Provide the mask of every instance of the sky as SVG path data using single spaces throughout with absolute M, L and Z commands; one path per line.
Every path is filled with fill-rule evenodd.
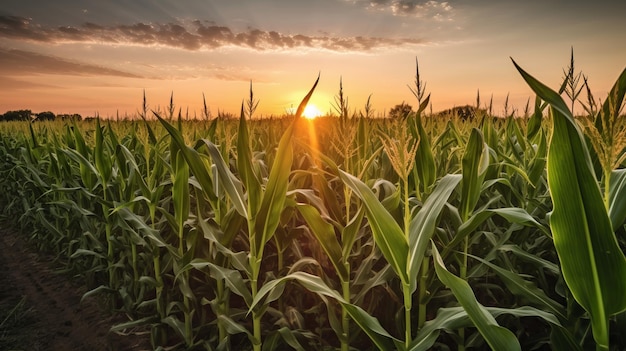
M 416 107 L 418 102 L 408 87 L 414 85 L 417 59 L 420 75 L 434 112 L 468 104 L 475 105 L 479 94 L 482 107 L 492 101 L 494 114 L 503 113 L 508 95 L 508 112 L 515 108 L 521 115 L 528 100 L 535 97 L 512 65 L 511 58 L 531 74 L 554 89 L 558 89 L 574 48 L 575 70 L 586 76 L 596 99 L 604 99 L 626 64 L 626 1 L 502 0 L 315 0 L 131 0 L 3 1 L 0 7 L 0 112 L 22 109 L 107 117 L 136 115 L 142 107 L 144 91 L 149 110 L 165 111 L 172 95 L 176 110 L 187 116 L 202 116 L 203 97 L 212 115 L 222 112 L 238 115 L 241 104 L 249 97 L 250 85 L 259 104 L 255 114 L 259 117 L 283 115 L 299 103 L 319 75 L 320 82 L 311 102 L 324 112 L 331 111 L 341 83 L 351 112 L 363 111 L 369 97 L 375 115 L 384 115 L 391 107 L 404 102 Z

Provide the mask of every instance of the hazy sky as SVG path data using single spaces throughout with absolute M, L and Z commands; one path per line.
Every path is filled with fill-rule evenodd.
M 507 94 L 513 107 L 521 111 L 532 94 L 512 65 L 509 56 L 536 77 L 553 88 L 558 89 L 573 46 L 577 71 L 582 70 L 597 98 L 604 98 L 626 63 L 626 1 L 452 0 L 447 2 L 410 0 L 159 0 L 65 0 L 45 1 L 4 1 L 0 7 L 0 112 L 17 109 L 108 116 L 134 114 L 140 109 L 144 89 L 150 109 L 167 106 L 172 91 L 176 107 L 200 115 L 203 93 L 212 114 L 222 111 L 235 113 L 248 95 L 250 80 L 259 103 L 258 115 L 279 115 L 298 103 L 321 72 L 320 84 L 312 100 L 321 110 L 328 111 L 342 79 L 351 110 L 362 110 L 369 95 L 376 115 L 399 103 L 418 105 L 407 86 L 414 83 L 416 57 L 434 111 L 467 104 L 475 104 L 478 90 L 485 104 L 493 96 L 494 112 L 502 112 Z

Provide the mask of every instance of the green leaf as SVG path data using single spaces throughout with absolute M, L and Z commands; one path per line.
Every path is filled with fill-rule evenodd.
M 254 228 L 255 233 L 252 239 L 255 244 L 257 260 L 261 259 L 265 243 L 271 239 L 280 221 L 280 216 L 284 206 L 289 182 L 289 177 L 293 160 L 293 149 L 291 143 L 293 132 L 297 122 L 313 93 L 319 81 L 319 76 L 313 86 L 301 102 L 296 113 L 296 118 L 283 134 L 279 142 L 278 149 L 270 172 L 265 191 L 262 196 L 262 200 L 257 214 L 253 211 L 251 215 L 255 215 Z
M 361 308 L 345 301 L 341 295 L 336 291 L 332 289 L 319 277 L 303 272 L 294 272 L 284 277 L 273 280 L 264 284 L 253 301 L 250 307 L 250 311 L 256 307 L 263 300 L 267 303 L 272 302 L 265 299 L 269 294 L 280 285 L 284 285 L 288 280 L 295 280 L 301 285 L 308 290 L 319 295 L 323 299 L 329 297 L 335 300 L 341 304 L 352 318 L 370 338 L 380 350 L 389 350 L 403 347 L 402 342 L 392 336 L 382 327 L 377 319 L 369 314 Z
M 619 169 L 612 172 L 610 181 L 609 210 L 612 226 L 615 231 L 622 226 L 626 220 L 626 169 Z
M 461 217 L 465 222 L 472 213 L 479 199 L 485 172 L 489 163 L 489 155 L 480 130 L 473 128 L 462 159 L 462 172 L 463 176 L 462 183 L 460 211 Z
M 376 243 L 385 258 L 390 264 L 396 274 L 404 284 L 409 285 L 409 278 L 407 268 L 407 263 L 409 247 L 407 239 L 399 225 L 378 199 L 377 197 L 368 186 L 357 178 L 346 172 L 340 170 L 340 176 L 343 182 L 361 199 L 366 210 L 367 217 Z
M 426 99 L 421 104 L 415 116 L 415 123 L 411 123 L 411 131 L 416 139 L 419 140 L 419 145 L 415 157 L 415 168 L 417 171 L 419 179 L 424 191 L 427 192 L 436 180 L 436 167 L 429 136 L 422 124 L 421 112 L 426 108 L 430 100 L 430 95 L 428 95 Z
M 611 124 L 607 121 L 610 119 L 619 118 L 620 113 L 626 92 L 626 67 L 620 75 L 609 93 L 607 98 L 604 103 L 602 107 L 602 116 L 603 120 L 600 122 L 603 123 L 601 130 Z
M 172 194 L 172 199 L 175 211 L 175 217 L 177 220 L 178 229 L 182 229 L 184 222 L 188 219 L 190 211 L 189 179 L 189 168 L 182 155 L 182 152 L 178 151 L 175 155 L 171 155 L 176 159 L 174 172 Z M 179 237 L 183 235 L 183 233 L 178 233 Z
M 546 269 L 552 274 L 556 276 L 560 275 L 560 270 L 557 264 L 542 258 L 528 251 L 523 249 L 516 245 L 503 245 L 498 248 L 499 251 L 510 252 L 517 256 L 523 260 L 530 262 L 534 264 L 536 268 L 541 269 Z
M 216 279 L 224 280 L 227 286 L 236 294 L 242 297 L 248 306 L 252 306 L 253 303 L 251 294 L 239 271 L 219 266 L 211 262 L 201 259 L 195 259 L 190 262 L 189 266 L 184 267 L 179 274 L 191 268 L 194 268 L 200 270 L 208 268 L 210 276 Z
M 217 318 L 219 323 L 226 328 L 229 335 L 239 334 L 242 333 L 247 335 L 250 340 L 253 340 L 253 335 L 242 325 L 236 322 L 228 316 L 223 314 L 219 314 Z
M 239 128 L 237 136 L 237 170 L 247 193 L 248 218 L 254 217 L 258 211 L 262 197 L 262 191 L 261 182 L 258 173 L 255 169 L 253 161 L 252 152 L 250 145 L 250 140 L 248 128 L 245 116 L 244 107 L 242 103 L 241 110 Z
M 280 215 L 284 207 L 293 158 L 293 151 L 291 142 L 293 123 L 283 135 L 279 143 L 276 156 L 270 172 L 265 192 L 263 194 L 262 201 L 255 219 L 255 230 L 254 240 L 256 244 L 257 256 L 258 260 L 262 257 L 262 253 L 265 243 L 270 240 L 279 224 L 280 219 Z
M 443 284 L 450 288 L 455 296 L 485 340 L 493 350 L 521 350 L 518 340 L 512 332 L 505 328 L 499 326 L 494 317 L 477 301 L 471 288 L 466 281 L 454 275 L 447 270 L 442 260 L 436 247 L 433 242 L 432 249 L 436 273 Z
M 159 116 L 156 112 L 152 112 L 162 124 L 171 136 L 173 143 L 177 146 L 192 172 L 195 177 L 202 187 L 204 194 L 210 199 L 215 199 L 216 197 L 214 192 L 210 174 L 197 151 L 186 146 L 184 139 L 180 131 L 175 128 L 170 124 Z M 176 155 L 172 155 L 173 158 Z
M 244 193 L 240 182 L 237 180 L 228 167 L 216 145 L 207 140 L 204 139 L 197 142 L 196 149 L 201 145 L 206 145 L 213 162 L 217 169 L 220 181 L 230 198 L 235 208 L 239 214 L 246 218 L 248 218 L 247 208 L 245 202 Z
M 347 268 L 343 263 L 342 247 L 337 239 L 334 228 L 332 225 L 324 220 L 317 209 L 310 205 L 302 204 L 298 204 L 297 208 L 307 223 L 312 232 L 318 240 L 340 277 L 342 281 L 347 282 L 350 278 L 350 273 Z
M 541 99 L 536 95 L 534 105 L 534 111 L 528 122 L 527 129 L 527 137 L 530 141 L 541 129 L 541 125 L 543 117 L 543 110 L 541 104 Z
M 423 205 L 416 216 L 411 221 L 409 227 L 409 257 L 408 259 L 409 265 L 410 290 L 412 294 L 417 287 L 418 274 L 428 245 L 435 230 L 436 222 L 443 208 L 453 191 L 461 180 L 461 175 L 445 175 L 439 182 L 436 188 L 428 198 Z
M 619 247 L 612 229 L 611 220 L 605 208 L 601 192 L 594 173 L 589 152 L 583 137 L 564 101 L 558 94 L 535 79 L 513 62 L 522 76 L 535 93 L 551 105 L 553 121 L 553 134 L 548 153 L 548 182 L 554 208 L 550 220 L 554 243 L 561 265 L 563 276 L 575 299 L 591 315 L 593 335 L 600 349 L 608 349 L 609 345 L 608 320 L 610 316 L 626 309 L 626 258 Z
M 549 310 L 563 320 L 567 320 L 566 311 L 562 305 L 548 297 L 543 290 L 539 289 L 534 282 L 525 280 L 518 274 L 506 269 L 500 267 L 492 263 L 474 255 L 468 254 L 468 256 L 473 258 L 488 266 L 500 277 L 507 287 L 513 294 L 524 298 L 531 302 Z
M 94 151 L 95 165 L 97 169 L 102 180 L 104 187 L 110 181 L 112 173 L 112 167 L 111 160 L 106 149 L 104 145 L 104 138 L 99 118 L 96 118 L 96 145 Z
M 424 327 L 419 331 L 416 337 L 411 344 L 409 350 L 414 351 L 422 351 L 431 350 L 441 330 L 453 330 L 473 326 L 472 322 L 467 313 L 462 307 L 452 307 L 448 308 L 440 308 L 437 312 L 437 316 L 433 319 L 425 323 Z M 547 312 L 532 307 L 524 306 L 513 309 L 509 309 L 490 307 L 484 308 L 495 318 L 504 314 L 511 315 L 517 317 L 526 317 L 535 318 L 539 317 L 551 325 L 553 331 L 561 331 L 563 336 L 571 338 L 568 332 L 561 324 L 555 316 Z M 580 347 L 565 348 L 571 350 L 580 350 Z
M 468 219 L 459 226 L 457 233 L 452 240 L 446 247 L 443 252 L 444 257 L 461 242 L 462 242 L 465 237 L 475 231 L 477 228 L 494 215 L 498 215 L 505 219 L 511 223 L 535 227 L 547 234 L 548 230 L 544 226 L 539 223 L 523 209 L 519 208 L 498 208 L 494 209 L 484 209 L 476 212 Z
M 359 207 L 357 213 L 351 218 L 349 222 L 342 230 L 341 239 L 342 237 L 342 257 L 348 258 L 351 252 L 355 242 L 357 235 L 362 223 L 365 212 L 364 207 Z

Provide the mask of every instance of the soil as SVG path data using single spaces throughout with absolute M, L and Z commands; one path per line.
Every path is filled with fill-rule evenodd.
M 111 326 L 128 320 L 122 315 L 107 312 L 102 301 L 95 297 L 86 298 L 81 303 L 81 298 L 86 289 L 83 283 L 58 272 L 59 266 L 50 255 L 39 253 L 11 229 L 0 229 L 0 350 L 94 351 L 103 350 L 151 350 L 148 333 L 137 333 L 121 335 L 110 331 Z

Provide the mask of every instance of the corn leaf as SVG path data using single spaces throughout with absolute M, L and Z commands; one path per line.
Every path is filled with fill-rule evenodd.
M 207 148 L 215 166 L 216 166 L 220 181 L 230 198 L 235 208 L 240 215 L 247 218 L 248 216 L 243 190 L 241 184 L 234 176 L 228 167 L 216 145 L 207 140 L 204 139 L 197 142 L 196 147 L 197 148 L 201 145 L 206 145 Z
M 335 234 L 334 228 L 331 224 L 324 220 L 317 209 L 310 205 L 302 204 L 298 204 L 297 208 L 307 223 L 312 232 L 318 240 L 333 265 L 341 278 L 342 281 L 349 281 L 350 277 L 350 273 L 347 268 L 343 263 L 342 248 Z
M 169 123 L 162 118 L 155 112 L 153 113 L 169 133 L 172 139 L 172 146 L 175 144 L 188 164 L 193 174 L 202 187 L 205 194 L 210 199 L 215 199 L 215 195 L 210 174 L 197 151 L 186 146 L 184 139 L 179 130 L 175 128 Z
M 189 216 L 190 208 L 189 181 L 189 168 L 180 151 L 176 155 L 172 155 L 176 160 L 173 181 L 172 198 L 178 227 L 182 228 L 183 224 Z M 179 235 L 183 235 L 182 233 L 178 233 Z
M 252 151 L 250 145 L 250 138 L 243 105 L 242 103 L 241 110 L 239 128 L 237 138 L 237 170 L 247 193 L 247 202 L 249 218 L 254 217 L 258 211 L 262 197 L 262 190 L 260 178 L 253 162 Z
M 482 133 L 478 129 L 473 128 L 470 135 L 462 161 L 462 172 L 463 176 L 462 183 L 460 211 L 461 217 L 465 222 L 472 213 L 479 199 L 485 172 L 489 162 L 489 158 L 486 146 L 483 139 Z
M 415 158 L 415 166 L 419 179 L 424 191 L 427 192 L 434 183 L 437 177 L 436 172 L 436 167 L 432 150 L 429 136 L 422 124 L 421 112 L 426 108 L 430 100 L 430 95 L 428 95 L 426 99 L 421 104 L 415 117 L 415 123 L 411 123 L 411 130 L 416 140 L 419 140 L 419 144 Z
M 468 256 L 473 258 L 488 266 L 499 276 L 510 291 L 516 295 L 522 297 L 535 304 L 540 306 L 544 309 L 548 309 L 554 314 L 563 320 L 567 319 L 565 308 L 557 302 L 547 296 L 544 291 L 538 288 L 534 282 L 525 280 L 521 275 L 517 274 L 510 270 L 505 269 L 479 257 L 469 254 Z
M 613 118 L 617 118 L 620 114 L 622 107 L 623 102 L 626 95 L 626 67 L 621 73 L 614 85 L 609 93 L 607 98 L 603 104 L 602 108 L 600 124 L 601 123 L 603 124 L 599 127 L 602 129 L 606 128 L 611 124 L 608 120 Z
M 409 224 L 409 256 L 408 261 L 410 266 L 408 266 L 411 289 L 411 293 L 415 292 L 417 285 L 417 276 L 423 260 L 426 249 L 435 230 L 436 222 L 443 208 L 453 191 L 461 180 L 461 175 L 446 175 L 440 181 L 436 188 L 426 201 L 418 213 Z
M 522 76 L 535 93 L 551 105 L 554 127 L 553 134 L 548 153 L 548 182 L 554 207 L 550 222 L 556 250 L 560 261 L 564 279 L 576 300 L 591 315 L 593 335 L 600 349 L 609 349 L 608 320 L 610 316 L 626 309 L 626 259 L 618 245 L 593 169 L 590 156 L 583 137 L 563 99 L 555 92 L 531 76 L 513 62 Z
M 622 226 L 626 220 L 626 169 L 619 169 L 612 172 L 610 183 L 609 208 L 609 214 L 611 219 L 612 227 L 616 230 Z
M 507 329 L 500 326 L 488 310 L 477 301 L 471 288 L 466 281 L 454 275 L 447 270 L 436 247 L 433 242 L 432 249 L 436 273 L 443 284 L 450 288 L 452 292 L 468 315 L 470 319 L 493 350 L 521 350 L 520 345 L 515 335 Z
M 404 284 L 409 284 L 409 278 L 407 269 L 407 263 L 409 248 L 407 239 L 399 225 L 378 199 L 371 189 L 367 185 L 357 178 L 344 171 L 340 171 L 340 176 L 343 182 L 361 199 L 366 210 L 367 217 L 376 243 L 386 259 L 391 265 L 394 271 Z
M 258 253 L 257 258 L 260 260 L 265 243 L 271 239 L 280 221 L 280 216 L 285 203 L 286 194 L 289 183 L 289 177 L 293 160 L 293 149 L 291 144 L 293 132 L 297 122 L 309 101 L 319 81 L 319 75 L 313 86 L 301 102 L 296 113 L 295 119 L 282 136 L 279 142 L 278 149 L 270 172 L 265 191 L 262 198 L 261 204 L 255 219 L 255 234 L 254 239 Z
M 104 137 L 102 129 L 99 118 L 96 121 L 96 145 L 94 151 L 95 164 L 96 168 L 104 186 L 110 181 L 112 173 L 112 164 L 107 151 L 104 144 Z
M 400 348 L 403 346 L 401 342 L 392 336 L 382 327 L 377 319 L 369 314 L 358 306 L 346 302 L 338 292 L 332 289 L 319 277 L 303 272 L 294 272 L 284 277 L 273 280 L 264 284 L 251 304 L 249 311 L 252 311 L 260 302 L 265 300 L 266 304 L 272 301 L 269 297 L 271 292 L 290 280 L 295 280 L 301 285 L 308 290 L 319 295 L 322 299 L 329 297 L 340 303 L 346 310 L 350 316 L 370 338 L 380 350 L 390 350 Z M 274 295 L 274 299 L 279 297 Z
M 437 316 L 433 319 L 425 323 L 424 327 L 419 331 L 416 337 L 412 342 L 409 348 L 410 351 L 424 351 L 431 350 L 441 330 L 453 330 L 473 326 L 472 322 L 466 310 L 461 307 L 451 307 L 447 308 L 440 308 L 437 312 Z M 491 307 L 485 307 L 485 310 L 495 318 L 503 314 L 521 317 L 540 318 L 551 325 L 553 331 L 559 331 L 563 338 L 571 341 L 572 337 L 555 316 L 550 313 L 528 306 L 525 306 L 513 309 L 507 309 Z M 580 347 L 571 343 L 564 342 L 559 345 L 567 345 L 567 348 L 555 348 L 558 350 L 580 350 Z
M 293 150 L 291 144 L 293 125 L 291 125 L 281 138 L 275 160 L 270 172 L 265 192 L 263 194 L 262 201 L 255 219 L 255 233 L 254 238 L 258 252 L 261 252 L 266 242 L 271 239 L 280 221 L 280 215 L 283 209 L 289 183 L 289 179 L 293 158 Z M 263 255 L 256 255 L 260 259 Z

